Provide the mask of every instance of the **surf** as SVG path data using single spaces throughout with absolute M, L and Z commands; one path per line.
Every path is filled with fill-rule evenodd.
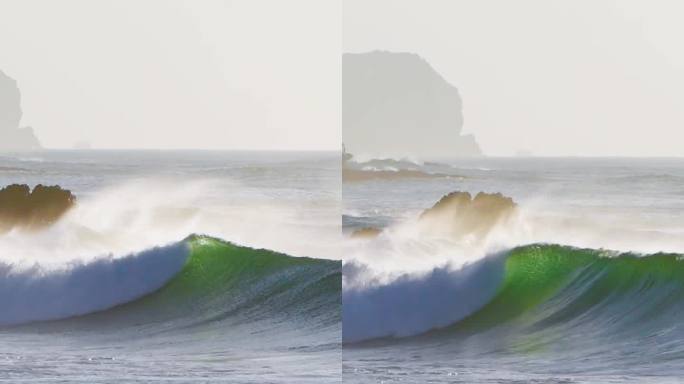
M 555 245 L 536 244 L 513 249 L 506 259 L 504 279 L 495 297 L 478 311 L 442 331 L 459 333 L 466 332 L 478 332 L 504 325 L 528 327 L 537 331 L 552 328 L 561 333 L 585 328 L 604 333 L 611 333 L 623 330 L 657 331 L 660 326 L 675 325 L 677 317 L 684 309 L 684 255 L 669 253 L 643 255 Z
M 684 310 L 684 255 L 674 253 L 638 254 L 551 244 L 534 244 L 517 247 L 488 257 L 458 270 L 443 267 L 423 276 L 406 276 L 389 284 L 367 289 L 358 289 L 344 296 L 344 343 L 374 340 L 393 342 L 428 340 L 459 344 L 473 338 L 478 341 L 469 345 L 479 351 L 501 351 L 506 339 L 512 344 L 528 342 L 565 345 L 583 335 L 606 343 L 637 342 L 664 334 L 677 340 L 684 340 L 684 331 L 679 325 L 679 319 Z M 356 331 L 352 314 L 365 303 L 377 299 L 405 307 L 399 310 L 384 308 L 387 316 L 411 321 L 410 314 L 419 319 L 420 326 L 412 328 L 396 326 L 404 323 L 381 318 L 376 320 L 383 327 L 365 335 Z M 399 294 L 409 286 L 425 293 L 423 302 L 407 297 L 393 301 L 386 299 Z M 347 325 L 347 314 L 353 320 Z
M 278 317 L 283 321 L 305 321 L 316 327 L 334 327 L 340 320 L 341 262 L 335 261 L 291 256 L 273 251 L 237 245 L 214 237 L 192 235 L 181 241 L 121 257 L 98 258 L 85 263 L 72 264 L 57 270 L 44 270 L 39 265 L 17 272 L 7 263 L 0 268 L 0 300 L 3 310 L 0 314 L 0 326 L 53 327 L 75 329 L 94 327 L 138 327 L 145 324 L 164 324 L 171 328 L 189 327 L 222 322 L 247 322 L 257 319 L 267 318 L 273 321 Z

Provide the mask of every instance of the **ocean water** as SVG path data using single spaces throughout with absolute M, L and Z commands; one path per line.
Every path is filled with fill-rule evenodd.
M 348 383 L 530 383 L 678 383 L 684 373 L 684 210 L 684 159 L 576 158 L 482 158 L 428 162 L 381 160 L 348 163 L 350 177 L 343 183 L 343 230 L 345 234 L 343 276 L 343 378 Z M 371 227 L 381 231 L 376 236 L 356 231 Z M 469 192 L 455 194 L 435 205 L 444 196 L 454 191 Z
M 340 186 L 339 153 L 176 151 L 45 151 L 0 156 L 0 186 L 15 183 L 60 185 L 76 194 L 78 203 L 55 225 L 40 231 L 13 230 L 0 235 L 0 382 L 73 382 L 92 383 L 139 382 L 323 383 L 340 381 L 341 339 Z

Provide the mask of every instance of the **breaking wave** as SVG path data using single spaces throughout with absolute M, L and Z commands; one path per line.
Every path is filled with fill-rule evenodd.
M 583 334 L 609 338 L 618 334 L 624 337 L 613 342 L 626 341 L 625 337 L 654 337 L 667 334 L 674 340 L 684 340 L 684 330 L 678 319 L 684 311 L 684 255 L 663 253 L 647 255 L 578 248 L 552 244 L 532 244 L 488 257 L 460 269 L 438 268 L 426 275 L 400 278 L 389 284 L 344 292 L 343 332 L 345 343 L 378 338 L 397 338 L 420 335 L 424 337 L 453 337 L 456 342 L 470 336 L 492 332 L 499 338 L 504 331 L 532 338 L 550 334 L 559 341 L 565 336 Z
M 280 317 L 287 320 L 305 321 L 310 325 L 325 327 L 339 324 L 340 315 L 341 262 L 291 256 L 267 250 L 240 246 L 211 237 L 193 235 L 180 242 L 117 258 L 100 258 L 87 263 L 73 263 L 60 269 L 46 270 L 38 266 L 18 271 L 8 264 L 0 265 L 0 325 L 6 326 L 38 321 L 59 320 L 63 322 L 98 323 L 123 327 L 144 324 L 168 323 L 175 327 L 240 319 Z

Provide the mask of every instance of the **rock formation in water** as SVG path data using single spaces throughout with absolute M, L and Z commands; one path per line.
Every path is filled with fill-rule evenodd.
M 374 159 L 364 162 L 356 162 L 351 154 L 346 152 L 346 150 L 343 146 L 342 165 L 342 181 L 346 183 L 353 182 L 361 182 L 375 180 L 421 179 L 442 178 L 450 177 L 449 175 L 438 173 L 431 173 L 423 171 L 414 163 L 406 161 L 400 161 L 392 159 Z M 437 164 L 435 163 L 424 163 L 427 164 Z
M 369 239 L 374 238 L 378 236 L 382 233 L 382 230 L 374 227 L 365 227 L 353 231 L 350 237 L 352 238 Z
M 423 157 L 462 156 L 477 156 L 482 154 L 473 136 L 461 134 L 463 124 L 462 103 L 458 90 L 437 73 L 426 61 L 416 54 L 375 51 L 369 53 L 343 54 L 343 141 L 348 151 L 357 155 L 400 158 L 411 156 Z
M 12 184 L 0 190 L 0 233 L 16 228 L 30 230 L 42 229 L 51 225 L 61 218 L 75 204 L 76 198 L 69 190 L 63 189 L 59 186 L 44 186 L 39 184 L 31 190 L 29 186 L 24 184 Z
M 0 70 L 0 151 L 22 151 L 39 149 L 40 145 L 31 127 L 20 127 L 20 121 L 22 116 L 21 101 L 21 95 L 19 89 L 15 80 L 9 77 Z
M 473 197 L 467 192 L 456 191 L 443 196 L 439 201 L 420 215 L 419 220 L 420 225 L 429 232 L 434 233 L 447 234 L 451 237 L 459 240 L 466 239 L 477 241 L 481 240 L 500 224 L 512 217 L 516 213 L 517 205 L 511 198 L 498 193 L 487 193 L 481 192 Z

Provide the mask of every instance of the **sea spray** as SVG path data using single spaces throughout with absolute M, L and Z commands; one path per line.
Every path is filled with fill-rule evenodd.
M 290 256 L 269 250 L 241 246 L 212 237 L 193 235 L 180 242 L 167 246 L 155 248 L 124 257 L 96 259 L 86 264 L 75 264 L 61 270 L 44 270 L 38 267 L 16 272 L 8 265 L 3 266 L 0 282 L 0 305 L 5 309 L 0 316 L 0 325 L 62 319 L 67 328 L 71 324 L 79 324 L 97 328 L 105 326 L 127 327 L 145 324 L 167 324 L 174 328 L 209 322 L 240 322 L 263 321 L 306 322 L 312 327 L 336 327 L 340 321 L 341 263 L 337 261 Z

